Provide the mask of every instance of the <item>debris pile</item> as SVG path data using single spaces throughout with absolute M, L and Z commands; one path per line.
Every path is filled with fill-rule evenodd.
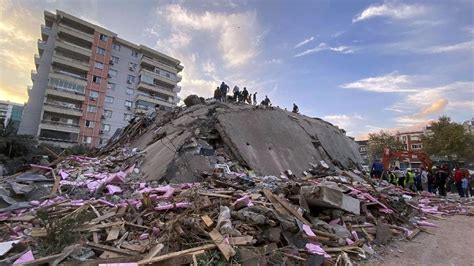
M 279 161 L 282 145 L 288 149 L 284 156 L 290 157 L 304 149 L 288 144 L 271 143 L 272 150 L 268 150 L 266 140 L 241 147 L 238 140 L 222 128 L 230 124 L 219 120 L 227 113 L 217 109 L 230 107 L 197 105 L 180 112 L 175 112 L 149 123 L 143 118 L 135 121 L 96 158 L 70 156 L 50 167 L 33 166 L 31 171 L 7 178 L 1 182 L 0 228 L 0 262 L 4 264 L 40 264 L 93 265 L 111 263 L 128 263 L 142 265 L 157 263 L 173 265 L 186 263 L 215 265 L 221 262 L 249 265 L 268 265 L 299 264 L 312 265 L 353 263 L 377 255 L 377 248 L 395 238 L 412 238 L 427 226 L 436 226 L 431 220 L 454 214 L 467 214 L 466 208 L 456 201 L 437 198 L 430 194 L 417 195 L 382 181 L 375 183 L 362 175 L 359 171 L 350 169 L 352 149 L 342 150 L 327 147 L 324 138 L 350 142 L 342 135 L 334 137 L 309 134 L 311 121 L 306 121 L 306 131 L 314 157 L 304 166 L 295 162 L 296 158 Z M 279 110 L 256 110 L 235 106 L 248 117 L 264 112 L 271 118 L 275 111 L 278 120 L 289 113 Z M 274 156 L 269 159 L 256 158 L 264 165 L 255 169 L 252 155 L 261 157 L 264 149 Z M 265 126 L 256 127 L 253 135 L 266 134 Z M 195 178 L 190 182 L 182 182 L 187 174 Z M 280 166 L 266 172 L 275 162 L 280 162 Z M 316 138 L 320 140 L 319 144 L 313 144 Z

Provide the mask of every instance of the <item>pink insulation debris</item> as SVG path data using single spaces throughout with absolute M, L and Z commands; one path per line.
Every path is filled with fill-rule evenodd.
M 154 209 L 158 211 L 167 210 L 178 208 L 188 208 L 192 206 L 192 204 L 188 202 L 182 202 L 174 204 L 170 203 L 157 205 Z
M 13 265 L 17 265 L 24 264 L 28 262 L 33 261 L 35 259 L 31 250 L 25 253 L 16 260 L 13 264 Z
M 435 224 L 430 222 L 424 221 L 417 221 L 416 224 L 422 226 L 439 227 Z
M 329 259 L 332 257 L 324 251 L 321 247 L 320 245 L 309 243 L 308 242 L 305 246 L 306 248 L 310 253 L 324 256 L 324 257 Z
M 122 191 L 122 189 L 118 186 L 114 185 L 110 185 L 110 184 L 106 186 L 109 195 L 113 195 L 119 193 L 123 192 Z
M 310 227 L 311 226 L 309 226 L 305 224 L 303 224 L 303 231 L 304 231 L 306 235 L 313 237 L 317 237 L 316 236 Z

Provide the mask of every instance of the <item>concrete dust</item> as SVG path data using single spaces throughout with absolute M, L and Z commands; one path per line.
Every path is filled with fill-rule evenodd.
M 442 220 L 431 221 L 440 227 L 431 227 L 428 229 L 432 234 L 421 233 L 411 241 L 392 242 L 386 249 L 386 253 L 382 255 L 383 260 L 372 260 L 360 264 L 363 265 L 391 265 L 395 266 L 404 265 L 474 265 L 474 246 L 472 242 L 474 238 L 474 218 L 471 216 L 455 216 Z

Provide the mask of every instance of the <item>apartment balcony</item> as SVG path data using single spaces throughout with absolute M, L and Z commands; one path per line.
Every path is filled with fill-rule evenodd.
M 138 86 L 138 90 L 139 89 L 150 91 L 167 95 L 174 97 L 176 96 L 176 92 L 170 90 L 163 87 L 157 85 L 153 85 L 143 82 L 139 82 Z
M 183 67 L 185 66 L 179 65 L 175 67 L 179 70 L 177 71 L 180 72 L 185 68 Z
M 54 71 L 49 73 L 49 77 L 51 78 L 55 78 L 60 79 L 72 81 L 81 85 L 87 86 L 87 79 L 84 77 L 63 71 Z
M 41 34 L 47 36 L 49 36 L 51 33 L 51 28 L 44 25 L 41 25 Z
M 46 102 L 43 107 L 43 111 L 45 111 L 53 113 L 62 114 L 72 116 L 81 117 L 82 115 L 83 114 L 81 109 L 80 108 L 70 107 L 63 105 L 54 103 L 50 103 Z
M 61 40 L 57 40 L 56 43 L 56 48 L 61 48 L 68 51 L 78 54 L 88 57 L 90 57 L 92 53 L 90 49 L 76 45 L 72 43 Z
M 41 129 L 56 131 L 66 132 L 73 133 L 79 133 L 80 129 L 79 124 L 71 124 L 53 121 L 47 120 L 41 120 L 41 126 L 40 124 Z
M 37 42 L 38 50 L 39 51 L 44 50 L 46 47 L 46 42 L 40 39 L 39 38 Z
M 72 147 L 78 144 L 77 139 L 76 141 L 53 138 L 39 137 L 39 143 L 44 144 L 51 146 L 57 146 L 64 149 Z
M 146 102 L 153 104 L 151 105 L 155 105 L 157 104 L 163 106 L 171 107 L 175 107 L 175 105 L 165 100 L 154 96 L 143 94 L 138 94 L 135 99 L 135 102 L 140 100 Z
M 53 56 L 53 63 L 55 63 L 59 65 L 65 65 L 77 70 L 84 72 L 88 72 L 89 70 L 89 63 L 87 62 L 77 60 L 70 58 L 65 57 L 56 53 Z
M 134 112 L 137 114 L 142 113 L 146 113 L 149 109 L 148 107 L 140 105 L 138 105 L 134 108 Z
M 65 25 L 64 24 L 60 24 L 58 28 L 58 33 L 62 33 L 79 38 L 88 42 L 92 43 L 93 41 L 93 37 L 92 35 Z
M 173 92 L 177 94 L 178 93 L 181 91 L 181 86 L 176 86 L 173 88 Z
M 46 95 L 50 95 L 68 99 L 79 101 L 81 101 L 81 102 L 85 101 L 85 97 L 84 93 L 81 93 L 76 91 L 58 88 L 52 87 L 50 86 L 46 88 Z
M 40 63 L 41 59 L 41 57 L 37 54 L 35 54 L 34 57 L 34 62 L 37 67 Z
M 38 75 L 36 70 L 31 70 L 31 78 L 33 82 L 36 78 L 37 76 Z
M 162 82 L 170 85 L 175 86 L 177 85 L 177 81 L 171 79 L 160 75 L 160 74 L 142 68 L 140 72 L 141 75 L 145 74 L 145 75 L 153 77 L 153 78 L 158 80 Z
M 140 63 L 142 65 L 147 65 L 153 67 L 157 67 L 175 74 L 178 72 L 177 69 L 169 65 L 167 65 L 151 58 L 146 56 L 142 56 Z

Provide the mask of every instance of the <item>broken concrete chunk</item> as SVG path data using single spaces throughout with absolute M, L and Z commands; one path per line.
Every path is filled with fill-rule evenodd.
M 383 223 L 379 223 L 376 228 L 376 237 L 375 241 L 379 244 L 386 244 L 392 237 L 392 232 L 390 228 L 390 225 Z
M 304 195 L 305 198 L 309 206 L 319 207 L 334 208 L 338 208 L 352 213 L 360 216 L 360 202 L 359 200 L 345 194 L 338 190 L 331 188 L 323 186 L 305 186 L 301 187 L 300 194 Z

